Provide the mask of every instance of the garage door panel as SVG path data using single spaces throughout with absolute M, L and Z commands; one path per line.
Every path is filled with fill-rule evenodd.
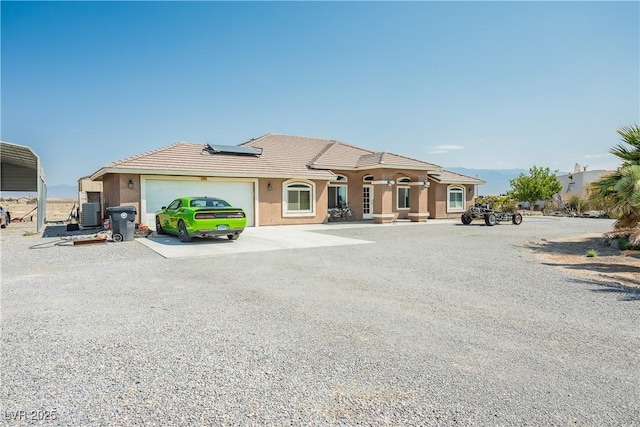
M 254 184 L 250 182 L 220 181 L 197 181 L 163 180 L 145 179 L 146 224 L 155 228 L 155 212 L 165 206 L 178 197 L 191 196 L 206 196 L 224 199 L 233 206 L 242 208 L 247 213 L 247 226 L 254 226 Z

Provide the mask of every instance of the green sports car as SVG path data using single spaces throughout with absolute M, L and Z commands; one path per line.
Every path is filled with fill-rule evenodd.
M 156 214 L 156 233 L 161 234 L 176 234 L 182 242 L 188 242 L 194 237 L 226 236 L 231 240 L 236 240 L 244 229 L 247 221 L 243 209 L 233 207 L 227 202 L 221 199 L 209 197 L 182 197 L 174 200 L 167 206 L 163 206 Z

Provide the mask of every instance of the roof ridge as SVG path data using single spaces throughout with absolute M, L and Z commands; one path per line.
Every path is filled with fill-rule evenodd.
M 181 145 L 188 144 L 196 144 L 183 141 L 180 141 L 175 143 L 162 147 L 144 152 L 139 154 L 124 158 L 108 163 L 105 167 L 110 167 L 143 157 L 163 151 L 167 149 Z
M 321 157 L 325 154 L 332 148 L 338 144 L 340 143 L 336 141 L 333 141 L 324 146 L 307 164 L 308 166 L 312 165 Z
M 423 160 L 418 159 L 403 155 L 395 153 L 384 151 L 381 153 L 385 154 L 389 154 L 400 157 L 406 159 L 436 166 L 442 169 L 443 169 L 442 166 L 439 165 L 434 163 L 427 162 Z
M 465 177 L 475 179 L 482 179 L 477 177 L 472 177 L 472 176 L 460 173 L 446 169 L 443 168 L 442 170 L 446 172 L 454 174 Z

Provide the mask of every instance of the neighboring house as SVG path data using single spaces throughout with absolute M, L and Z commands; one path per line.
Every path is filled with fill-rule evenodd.
M 572 173 L 557 176 L 563 188 L 559 194 L 562 200 L 566 200 L 570 197 L 574 195 L 585 197 L 589 188 L 590 184 L 598 180 L 605 175 L 613 171 L 599 170 L 587 171 L 587 166 L 580 166 L 577 162 Z
M 427 218 L 457 218 L 471 204 L 475 194 L 475 187 L 485 181 L 443 170 L 437 165 L 387 152 L 376 152 L 333 140 L 272 134 L 268 134 L 236 146 L 211 146 L 207 144 L 181 142 L 108 164 L 87 178 L 103 183 L 101 210 L 104 217 L 109 206 L 133 205 L 137 208 L 137 222 L 154 227 L 155 212 L 179 196 L 189 195 L 216 196 L 244 209 L 247 214 L 249 226 L 318 223 L 326 222 L 328 209 L 346 203 L 354 210 L 357 220 L 370 219 L 379 224 L 399 219 L 424 222 Z

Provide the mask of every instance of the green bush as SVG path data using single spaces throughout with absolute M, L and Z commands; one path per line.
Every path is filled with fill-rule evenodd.
M 508 196 L 477 196 L 474 201 L 474 203 L 484 205 L 488 204 L 496 211 L 500 211 L 515 212 L 516 208 L 516 202 L 512 198 Z
M 628 238 L 619 238 L 621 239 L 617 239 L 617 245 L 620 250 L 640 250 L 640 245 L 632 245 Z
M 595 257 L 599 256 L 599 252 L 597 250 L 593 249 L 589 249 L 586 253 L 586 256 L 589 257 Z

